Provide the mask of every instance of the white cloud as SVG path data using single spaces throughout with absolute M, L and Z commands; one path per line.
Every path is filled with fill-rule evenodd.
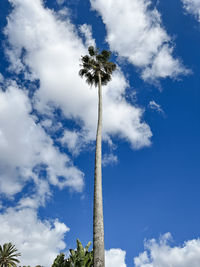
M 18 208 L 31 208 L 36 209 L 41 206 L 44 206 L 46 201 L 51 195 L 50 187 L 48 181 L 39 179 L 35 180 L 35 192 L 28 196 L 28 195 L 25 196 L 20 199 L 18 204 Z
M 109 249 L 111 250 L 105 251 L 105 266 L 108 267 L 126 267 L 125 260 L 126 252 L 120 249 Z
M 4 91 L 0 91 L 0 183 L 1 193 L 11 196 L 21 191 L 28 182 L 34 182 L 35 187 L 31 195 L 27 192 L 19 201 L 16 208 L 9 208 L 0 215 L 0 238 L 2 243 L 12 241 L 23 255 L 22 265 L 33 265 L 40 264 L 49 267 L 58 252 L 66 246 L 63 241 L 64 233 L 69 230 L 65 225 L 55 220 L 53 227 L 50 222 L 38 220 L 36 209 L 45 203 L 45 199 L 51 195 L 50 185 L 61 187 L 67 186 L 78 191 L 83 188 L 83 173 L 74 166 L 67 155 L 60 152 L 48 134 L 48 128 L 54 127 L 51 118 L 38 123 L 35 116 L 31 115 L 32 107 L 26 92 L 13 83 Z M 86 54 L 87 50 L 73 25 L 67 20 L 63 21 L 59 19 L 61 13 L 57 14 L 49 9 L 43 7 L 43 0 L 10 0 L 13 9 L 8 18 L 8 23 L 5 32 L 10 45 L 6 52 L 10 59 L 10 69 L 18 75 L 21 71 L 30 82 L 38 78 L 40 85 L 33 99 L 34 107 L 38 112 L 50 114 L 54 107 L 61 108 L 66 118 L 74 120 L 81 128 L 78 138 L 83 138 L 83 142 L 93 141 L 95 137 L 97 116 L 97 91 L 88 87 L 84 81 L 78 77 L 80 56 Z M 103 132 L 104 140 L 109 140 L 114 134 L 129 141 L 134 149 L 150 145 L 151 132 L 149 127 L 146 123 L 142 122 L 143 110 L 130 105 L 124 97 L 125 91 L 128 84 L 119 68 L 114 75 L 111 83 L 103 89 L 104 105 L 104 128 Z M 123 265 L 125 253 L 120 250 L 111 250 L 107 255 L 112 255 L 115 262 L 119 262 Z M 65 141 L 71 149 L 77 145 L 77 141 L 68 139 L 65 134 Z M 87 41 L 92 38 L 86 26 L 85 31 Z M 45 172 L 46 180 L 40 177 L 40 172 Z M 67 15 L 65 9 L 63 14 Z
M 86 47 L 93 46 L 95 47 L 96 46 L 95 41 L 92 37 L 92 29 L 91 25 L 84 24 L 80 26 L 80 30 L 83 35 L 85 36 L 85 43 Z
M 200 267 L 200 240 L 196 239 L 187 241 L 181 246 L 175 246 L 173 247 L 169 245 L 169 240 L 171 239 L 171 235 L 168 233 L 161 237 L 159 241 L 157 241 L 154 239 L 145 242 L 145 246 L 146 250 L 137 257 L 134 258 L 135 267 L 192 267 Z
M 118 159 L 117 156 L 111 153 L 109 154 L 104 154 L 102 160 L 102 164 L 104 167 L 111 164 L 111 165 L 114 164 L 118 163 Z
M 60 141 L 63 146 L 67 146 L 67 147 L 71 153 L 75 155 L 79 154 L 79 153 L 84 142 L 82 138 L 85 138 L 77 131 L 75 131 L 65 130 L 62 137 L 61 137 L 59 141 Z
M 75 149 L 75 148 L 77 144 L 78 136 L 78 132 L 67 130 L 65 130 L 64 133 L 63 137 L 60 139 L 63 144 L 67 144 L 67 145 L 71 151 L 72 150 Z
M 155 110 L 160 113 L 164 114 L 164 112 L 161 106 L 153 100 L 151 101 L 150 101 L 148 106 L 149 106 L 150 109 Z
M 200 23 L 200 1 L 198 0 L 181 0 L 186 11 L 191 14 L 195 16 L 198 20 Z
M 67 0 L 57 0 L 56 1 L 58 4 L 59 5 L 65 4 L 63 3 Z
M 37 108 L 42 112 L 48 112 L 47 106 L 50 103 L 61 108 L 64 114 L 67 118 L 75 120 L 82 126 L 82 130 L 87 133 L 88 140 L 94 140 L 95 138 L 97 115 L 97 91 L 93 88 L 89 88 L 83 80 L 78 76 L 80 57 L 88 52 L 78 36 L 76 30 L 69 20 L 64 21 L 60 21 L 52 11 L 44 8 L 41 1 L 37 0 L 33 1 L 23 0 L 10 0 L 14 8 L 8 19 L 8 24 L 5 31 L 12 49 L 8 53 L 11 57 L 12 66 L 17 72 L 24 68 L 24 63 L 31 71 L 32 77 L 40 79 L 40 87 L 36 94 L 37 102 Z M 142 122 L 143 110 L 130 105 L 125 99 L 123 95 L 128 85 L 122 73 L 119 69 L 113 76 L 113 80 L 108 86 L 103 89 L 104 107 L 104 139 L 109 135 L 117 135 L 129 141 L 134 148 L 138 148 L 150 145 L 151 132 L 148 125 Z M 22 47 L 26 52 L 23 58 L 23 64 L 20 58 Z
M 43 221 L 39 219 L 37 213 L 34 209 L 28 208 L 23 208 L 19 209 L 15 208 L 8 208 L 5 212 L 0 214 L 0 236 L 1 244 L 5 243 L 10 242 L 15 245 L 18 250 L 22 255 L 19 259 L 21 266 L 26 265 L 34 266 L 39 265 L 46 267 L 52 266 L 53 261 L 60 252 L 60 250 L 64 250 L 66 246 L 64 239 L 65 234 L 70 230 L 65 224 L 58 221 L 58 219 L 49 221 L 48 219 Z M 126 267 L 125 260 L 126 252 L 120 249 L 111 249 L 105 252 L 105 259 L 106 267 Z
M 73 166 L 67 155 L 60 153 L 58 149 L 54 146 L 52 139 L 48 136 L 40 125 L 35 122 L 35 117 L 30 115 L 32 109 L 28 98 L 24 92 L 18 88 L 15 83 L 8 87 L 6 91 L 0 91 L 0 148 L 1 152 L 0 157 L 0 178 L 1 192 L 11 196 L 20 191 L 28 181 L 33 180 L 38 190 L 46 189 L 47 195 L 49 192 L 48 186 L 38 178 L 40 171 L 46 171 L 47 175 L 47 179 L 50 184 L 63 188 L 65 185 L 79 191 L 83 188 L 83 174 L 77 168 Z M 45 190 L 40 193 L 37 192 L 40 196 L 44 195 Z
M 108 0 L 90 0 L 93 9 L 97 10 L 100 14 L 106 26 L 107 32 L 107 40 L 110 46 L 111 50 L 117 52 L 119 56 L 125 58 L 134 65 L 140 68 L 142 72 L 142 76 L 144 80 L 154 80 L 157 78 L 175 77 L 181 74 L 185 74 L 188 72 L 182 65 L 179 60 L 173 58 L 173 47 L 171 43 L 171 39 L 162 25 L 160 12 L 155 8 L 150 10 L 151 0 L 126 0 L 122 1 Z
M 65 233 L 69 231 L 69 228 L 65 224 L 61 223 L 57 220 L 51 221 L 41 221 L 38 217 L 36 211 L 32 209 L 22 209 L 18 210 L 13 208 L 8 208 L 5 213 L 1 213 L 0 218 L 0 239 L 2 244 L 10 242 L 14 244 L 18 250 L 22 255 L 20 258 L 21 265 L 32 266 L 40 265 L 43 266 L 48 267 L 52 265 L 53 261 L 59 252 L 65 248 L 65 244 L 63 240 Z

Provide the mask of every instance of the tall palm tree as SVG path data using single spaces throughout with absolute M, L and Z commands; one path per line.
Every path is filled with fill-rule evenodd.
M 22 255 L 19 253 L 15 253 L 17 252 L 17 248 L 16 250 L 15 246 L 10 243 L 5 243 L 2 247 L 0 244 L 0 267 L 14 267 L 18 266 L 15 264 L 21 262 L 16 258 Z
M 96 138 L 95 166 L 94 183 L 94 200 L 93 223 L 93 250 L 94 256 L 93 260 L 94 264 L 94 267 L 105 267 L 104 242 L 104 234 L 103 211 L 102 186 L 102 165 L 101 167 L 102 149 L 101 147 L 102 143 L 102 85 L 106 85 L 111 79 L 112 72 L 116 69 L 116 65 L 109 61 L 111 55 L 111 51 L 104 50 L 100 53 L 92 45 L 88 49 L 89 55 L 82 56 L 81 60 L 82 62 L 81 66 L 82 66 L 81 70 L 79 71 L 79 75 L 86 78 L 87 83 L 92 86 L 98 87 L 98 120 Z

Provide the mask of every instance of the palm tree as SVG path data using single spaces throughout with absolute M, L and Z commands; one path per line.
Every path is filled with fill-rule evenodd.
M 102 150 L 101 146 L 102 144 L 102 85 L 106 85 L 111 79 L 112 72 L 116 69 L 116 65 L 109 61 L 111 55 L 111 51 L 104 50 L 100 53 L 92 45 L 88 49 L 89 55 L 82 56 L 81 60 L 82 64 L 81 63 L 82 68 L 79 72 L 79 75 L 86 78 L 86 82 L 90 85 L 98 86 L 98 119 L 96 139 L 95 163 L 94 186 L 94 200 L 93 223 L 93 237 L 94 267 L 105 267 L 104 242 L 104 234 L 103 211 L 102 188 L 102 168 L 101 164 Z
M 0 244 L 0 267 L 14 267 L 18 266 L 15 264 L 21 262 L 16 258 L 22 255 L 19 253 L 15 253 L 17 252 L 17 248 L 16 250 L 15 246 L 10 243 L 5 243 L 2 247 Z

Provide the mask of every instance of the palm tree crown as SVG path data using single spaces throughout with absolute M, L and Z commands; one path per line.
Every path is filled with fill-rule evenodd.
M 17 252 L 17 248 L 16 250 L 15 246 L 10 243 L 5 243 L 2 247 L 0 244 L 0 267 L 14 267 L 18 266 L 15 264 L 21 262 L 16 258 L 22 255 L 19 253 L 15 253 Z
M 92 46 L 91 45 L 88 49 L 89 55 L 82 56 L 81 61 L 82 61 L 82 65 L 80 66 L 84 67 L 79 71 L 79 74 L 82 78 L 83 76 L 86 78 L 86 82 L 90 85 L 95 85 L 95 87 L 97 87 L 99 83 L 99 73 L 101 78 L 101 83 L 102 85 L 106 85 L 111 79 L 112 72 L 116 69 L 116 64 L 113 64 L 115 63 L 109 61 L 111 55 L 111 51 L 104 50 L 100 53 L 98 53 L 98 49 L 96 49 Z

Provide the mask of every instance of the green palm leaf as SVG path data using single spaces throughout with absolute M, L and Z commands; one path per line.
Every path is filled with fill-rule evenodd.
M 91 244 L 91 242 L 89 242 L 85 248 L 83 246 L 79 240 L 78 238 L 77 240 L 77 248 L 76 250 L 70 249 L 70 257 L 67 259 L 63 258 L 65 257 L 63 253 L 62 253 L 56 257 L 58 258 L 55 259 L 53 264 L 52 267 L 93 267 L 93 251 L 88 251 L 89 247 Z
M 82 62 L 81 67 L 82 67 L 79 72 L 79 75 L 86 78 L 86 81 L 89 85 L 97 87 L 99 82 L 99 78 L 98 74 L 100 73 L 102 85 L 106 85 L 111 79 L 112 72 L 116 69 L 116 64 L 113 64 L 115 63 L 109 61 L 111 55 L 111 51 L 104 50 L 100 53 L 99 54 L 98 49 L 96 49 L 92 46 L 91 45 L 88 49 L 89 55 L 82 56 L 81 59 Z
M 16 250 L 15 246 L 10 243 L 5 243 L 2 247 L 0 244 L 0 267 L 14 267 L 18 266 L 15 264 L 21 262 L 16 258 L 22 255 L 19 253 L 17 253 L 17 248 Z

